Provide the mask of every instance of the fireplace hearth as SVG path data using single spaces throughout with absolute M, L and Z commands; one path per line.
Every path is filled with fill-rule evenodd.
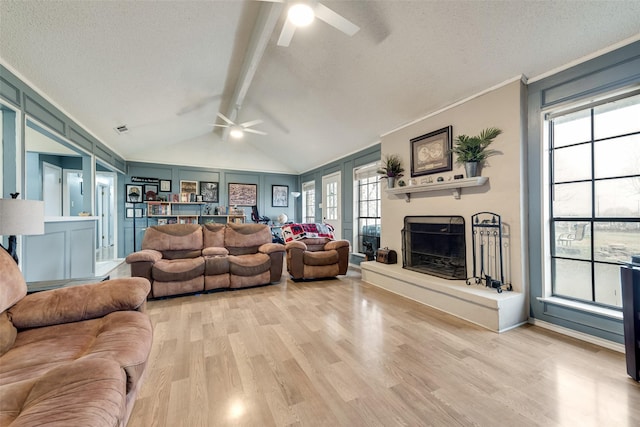
M 465 224 L 463 216 L 407 216 L 404 220 L 404 227 L 402 231 L 403 255 L 403 268 L 451 280 L 467 278 L 466 267 Z

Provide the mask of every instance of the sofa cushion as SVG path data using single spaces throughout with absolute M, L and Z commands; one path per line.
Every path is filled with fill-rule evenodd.
M 203 224 L 202 228 L 203 230 L 203 240 L 205 248 L 210 247 L 224 247 L 225 228 L 226 228 L 225 224 L 217 224 L 212 223 L 208 224 Z
M 25 296 L 27 292 L 27 285 L 15 261 L 5 250 L 0 248 L 0 272 L 3 272 L 0 275 L 0 312 L 3 312 Z
M 205 262 L 203 257 L 196 258 L 180 259 L 168 260 L 162 259 L 154 264 L 152 268 L 152 276 L 154 280 L 165 282 L 174 281 L 180 281 L 189 280 L 204 274 L 205 268 Z
M 166 251 L 201 250 L 203 243 L 202 229 L 200 225 L 194 224 L 167 224 L 169 225 L 154 226 L 148 227 L 145 232 L 142 244 L 142 249 L 154 249 L 162 252 Z
M 32 379 L 42 375 L 51 370 L 75 360 L 83 358 L 103 358 L 115 360 L 127 373 L 127 391 L 135 387 L 141 376 L 151 349 L 152 333 L 150 321 L 147 315 L 136 311 L 118 311 L 96 319 L 31 329 L 18 333 L 13 347 L 0 358 L 0 384 L 5 384 Z
M 260 246 L 266 243 L 272 243 L 272 237 L 270 229 L 266 224 L 240 224 L 228 223 L 225 229 L 225 237 L 224 246 L 229 250 L 229 254 L 234 255 L 255 254 Z
M 7 311 L 0 313 L 0 356 L 7 352 L 14 344 L 17 333 L 17 330 L 9 318 Z
M 271 262 L 270 257 L 265 254 L 259 253 L 250 255 L 234 256 L 232 255 L 228 257 L 229 261 L 229 270 L 232 275 L 243 276 L 255 276 L 269 270 Z
M 316 266 L 322 266 L 334 264 L 337 264 L 339 260 L 338 252 L 335 250 L 328 250 L 330 251 L 305 252 L 303 256 L 303 261 L 305 265 Z
M 125 375 L 119 364 L 112 360 L 104 359 L 83 359 L 56 367 L 38 378 L 0 386 L 0 426 L 42 426 L 59 427 L 78 426 L 113 427 L 121 424 L 126 413 Z

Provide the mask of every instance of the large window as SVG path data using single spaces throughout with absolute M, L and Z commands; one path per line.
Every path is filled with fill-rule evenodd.
M 623 97 L 618 97 L 547 116 L 549 153 L 550 263 L 553 295 L 606 306 L 621 307 L 621 292 L 619 264 L 630 261 L 631 255 L 640 254 L 640 96 L 637 92 Z
M 303 183 L 302 188 L 302 194 L 303 216 L 302 214 L 303 223 L 315 223 L 315 183 L 314 181 L 311 181 Z
M 356 215 L 358 223 L 357 232 L 357 252 L 364 253 L 369 247 L 375 251 L 380 247 L 381 203 L 379 178 L 376 172 L 378 168 L 378 163 L 373 163 L 354 170 L 354 182 L 356 199 Z

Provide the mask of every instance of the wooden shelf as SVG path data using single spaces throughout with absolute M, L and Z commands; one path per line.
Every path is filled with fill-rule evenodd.
M 147 205 L 147 219 L 175 218 L 178 223 L 181 223 L 181 220 L 195 219 L 195 223 L 201 223 L 208 218 L 214 222 L 217 219 L 222 219 L 226 222 L 243 223 L 245 220 L 245 214 L 239 214 L 207 215 L 202 213 L 202 206 L 209 204 L 205 202 L 179 202 L 157 201 L 144 201 Z M 172 209 L 172 207 L 191 205 L 196 209 L 188 209 L 192 212 L 185 212 L 181 209 Z M 164 211 L 159 213 L 151 212 L 157 210 Z
M 389 194 L 395 195 L 404 194 L 406 202 L 410 202 L 411 193 L 419 193 L 446 190 L 451 190 L 455 199 L 460 199 L 461 191 L 462 188 L 482 186 L 488 182 L 488 177 L 472 177 L 474 178 L 469 178 L 447 181 L 399 187 L 388 189 L 385 191 Z

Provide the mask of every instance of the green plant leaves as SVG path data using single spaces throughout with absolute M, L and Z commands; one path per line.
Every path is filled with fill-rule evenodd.
M 493 142 L 493 140 L 502 133 L 502 130 L 494 127 L 486 128 L 477 136 L 460 135 L 457 137 L 451 150 L 457 156 L 456 163 L 463 164 L 469 162 L 482 162 L 487 158 L 494 155 L 499 154 L 499 152 L 495 150 L 486 148 Z

